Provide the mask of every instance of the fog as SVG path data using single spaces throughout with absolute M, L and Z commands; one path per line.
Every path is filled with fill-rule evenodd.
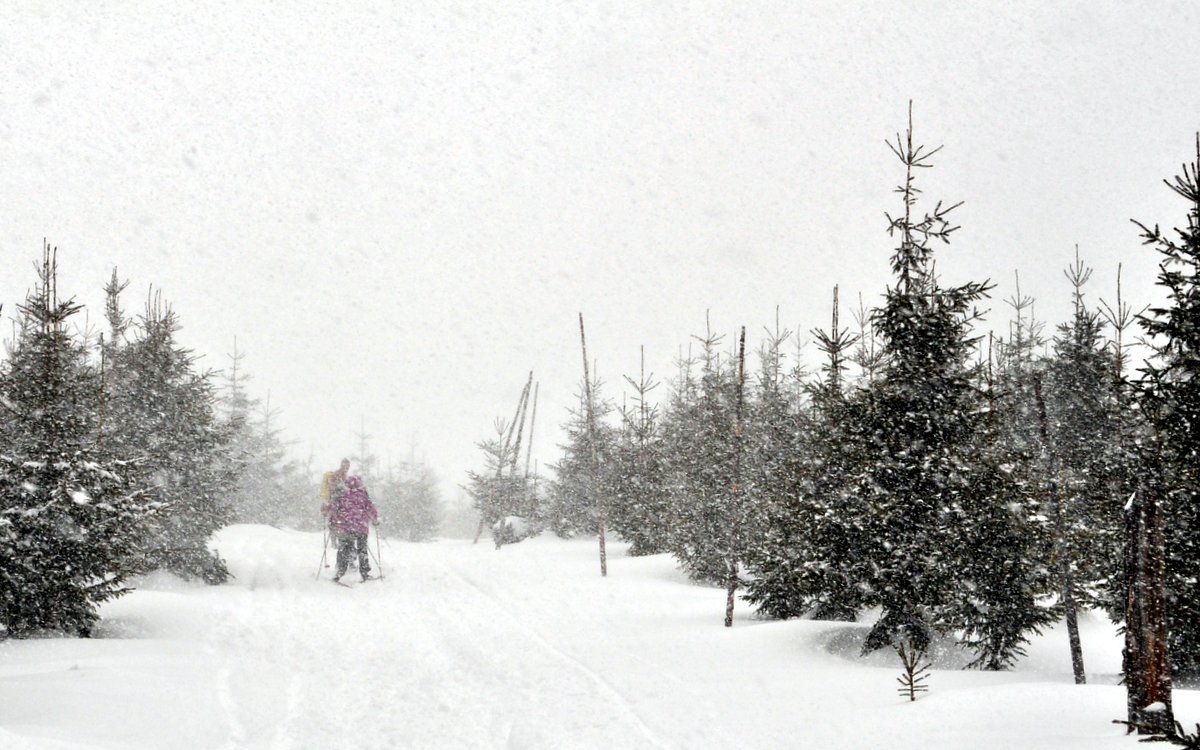
M 355 450 L 354 433 L 364 426 L 384 464 L 414 455 L 428 462 L 450 489 L 479 461 L 473 443 L 489 434 L 495 416 L 510 414 L 529 370 L 541 386 L 535 458 L 553 462 L 555 432 L 581 373 L 576 314 L 587 318 L 590 353 L 613 398 L 644 344 L 649 368 L 664 377 L 691 333 L 747 326 L 751 337 L 775 320 L 800 331 L 826 324 L 832 287 L 871 304 L 889 281 L 885 211 L 896 212 L 902 171 L 883 141 L 904 128 L 910 98 L 918 140 L 946 146 L 920 184 L 931 200 L 966 201 L 954 214 L 962 227 L 937 263 L 947 281 L 997 280 L 990 321 L 1003 328 L 1015 269 L 1043 320 L 1060 322 L 1069 308 L 1069 289 L 1060 272 L 1078 247 L 1096 271 L 1089 293 L 1112 299 L 1118 263 L 1123 263 L 1126 296 L 1139 305 L 1152 300 L 1156 260 L 1128 219 L 1175 226 L 1186 209 L 1160 182 L 1194 154 L 1200 70 L 1193 39 L 1200 12 L 1194 3 L 921 3 L 869 10 L 838 2 L 639 4 L 197 4 L 186 16 L 151 3 L 79 5 L 47 2 L 8 8 L 0 33 L 0 259 L 0 300 L 9 319 L 31 284 L 43 238 L 59 248 L 60 290 L 88 304 L 92 325 L 100 325 L 102 287 L 114 268 L 132 283 L 124 302 L 136 313 L 152 283 L 182 318 L 181 340 L 219 370 L 237 341 L 257 395 L 279 409 L 296 454 L 326 469 Z

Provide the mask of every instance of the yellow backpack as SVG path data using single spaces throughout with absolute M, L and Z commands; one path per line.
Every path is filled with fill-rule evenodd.
M 332 471 L 326 471 L 323 476 L 319 491 L 320 497 L 323 503 L 329 503 L 331 496 L 331 482 L 334 472 Z

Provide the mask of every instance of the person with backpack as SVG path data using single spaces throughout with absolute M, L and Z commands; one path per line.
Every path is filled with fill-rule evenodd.
M 323 475 L 319 493 L 322 504 L 322 513 L 325 513 L 325 507 L 338 498 L 345 492 L 345 484 L 350 463 L 349 459 L 344 458 L 341 462 L 339 469 L 335 471 L 328 471 Z M 331 522 L 328 527 L 328 541 L 333 548 L 338 546 L 337 537 Z
M 337 553 L 335 574 L 332 580 L 338 583 L 347 570 L 352 554 L 357 556 L 359 574 L 364 582 L 372 577 L 367 540 L 370 524 L 378 522 L 378 511 L 370 499 L 361 477 L 355 475 L 346 477 L 342 494 L 322 507 L 322 512 L 329 520 L 330 527 L 337 539 Z

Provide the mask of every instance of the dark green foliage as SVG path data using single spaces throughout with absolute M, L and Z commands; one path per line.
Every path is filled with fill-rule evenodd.
M 1074 287 L 1074 314 L 1071 322 L 1060 326 L 1046 374 L 1047 447 L 1052 454 L 1062 500 L 1061 517 L 1056 521 L 1061 527 L 1058 555 L 1068 562 L 1076 589 L 1074 595 L 1081 606 L 1111 606 L 1111 602 L 1101 596 L 1107 581 L 1120 567 L 1120 520 L 1122 504 L 1133 489 L 1121 429 L 1121 379 L 1114 378 L 1112 358 L 1103 336 L 1105 325 L 1099 314 L 1085 307 L 1081 288 L 1091 273 L 1078 261 L 1067 274 Z
M 663 422 L 667 481 L 671 498 L 673 526 L 670 538 L 670 551 L 689 575 L 696 580 L 725 585 L 729 576 L 728 524 L 732 515 L 737 514 L 752 492 L 745 487 L 740 488 L 740 497 L 735 497 L 734 487 L 736 375 L 736 358 L 722 358 L 717 349 L 722 338 L 711 333 L 701 340 L 703 352 L 700 362 L 700 379 L 692 380 L 689 365 L 673 393 L 671 405 Z
M 597 503 L 614 495 L 613 457 L 618 433 L 607 421 L 614 409 L 611 402 L 599 395 L 602 384 L 594 379 L 591 386 L 594 430 L 588 429 L 584 390 L 582 382 L 576 397 L 578 407 L 570 409 L 568 421 L 564 427 L 566 442 L 559 446 L 563 451 L 561 460 L 551 466 L 556 478 L 548 487 L 546 507 L 543 512 L 544 521 L 558 536 L 566 538 L 597 533 Z
M 621 425 L 608 466 L 612 494 L 607 516 L 609 527 L 631 545 L 627 551 L 632 557 L 667 552 L 671 527 L 670 497 L 665 484 L 665 457 L 658 408 L 649 402 L 649 395 L 659 384 L 646 375 L 643 368 L 639 381 L 625 378 L 634 390 L 634 403 L 631 408 L 623 409 Z
M 152 298 L 128 341 L 110 341 L 106 382 L 107 396 L 103 440 L 111 450 L 137 458 L 138 480 L 147 485 L 150 496 L 167 507 L 148 524 L 141 545 L 142 567 L 166 569 L 186 577 L 198 577 L 209 583 L 223 583 L 229 575 L 222 558 L 207 547 L 211 534 L 232 521 L 234 513 L 230 495 L 239 471 L 228 450 L 232 429 L 218 422 L 214 410 L 215 394 L 209 373 L 195 372 L 193 354 L 177 343 L 178 319 L 171 309 Z
M 1155 430 L 1163 468 L 1168 627 L 1171 659 L 1176 673 L 1192 676 L 1200 675 L 1200 578 L 1196 573 L 1200 560 L 1200 179 L 1200 140 L 1198 136 L 1196 161 L 1183 166 L 1183 174 L 1166 184 L 1188 203 L 1187 224 L 1172 236 L 1141 224 L 1145 243 L 1153 246 L 1161 256 L 1158 283 L 1166 292 L 1166 304 L 1153 307 L 1139 320 L 1155 352 L 1143 368 L 1138 397 L 1143 412 Z
M 0 635 L 25 636 L 49 629 L 87 635 L 98 617 L 95 605 L 127 592 L 126 578 L 137 571 L 132 564 L 141 526 L 157 506 L 138 491 L 132 491 L 120 475 L 129 467 L 122 462 L 101 459 L 93 452 L 83 449 L 70 452 L 54 451 L 52 455 L 33 453 L 37 459 L 0 454 L 0 543 Z
M 904 199 L 904 215 L 891 220 L 889 232 L 899 234 L 901 240 L 891 260 L 896 285 L 888 289 L 883 307 L 874 312 L 874 323 L 884 342 L 885 361 L 880 379 L 851 404 L 848 417 L 871 445 L 870 463 L 854 488 L 871 509 L 864 523 L 873 571 L 868 582 L 869 600 L 884 610 L 863 645 L 867 652 L 906 638 L 919 650 L 928 646 L 933 628 L 944 625 L 942 611 L 950 605 L 951 591 L 959 584 L 962 559 L 955 559 L 963 543 L 961 523 L 966 515 L 966 457 L 978 427 L 978 404 L 967 363 L 973 344 L 970 332 L 973 305 L 985 296 L 987 285 L 973 283 L 951 288 L 941 287 L 933 271 L 930 239 L 948 241 L 953 230 L 941 205 L 919 220 L 911 214 L 916 201 L 913 169 L 929 166 L 930 153 L 912 145 L 911 127 L 906 140 L 892 147 L 907 169 L 906 183 L 899 189 Z
M 852 447 L 865 451 L 865 462 L 850 491 L 865 503 L 861 524 L 866 565 L 860 566 L 864 604 L 882 607 L 882 613 L 863 643 L 866 652 L 906 639 L 917 650 L 927 647 L 934 632 L 962 631 L 965 645 L 976 653 L 975 665 L 991 669 L 1008 667 L 1020 654 L 1026 635 L 1048 619 L 1035 601 L 1039 591 L 1029 507 L 1005 469 L 1002 453 L 990 448 L 987 403 L 976 385 L 979 375 L 969 363 L 977 345 L 971 329 L 977 315 L 973 306 L 985 298 L 990 285 L 972 282 L 955 287 L 942 287 L 934 271 L 931 241 L 948 242 L 954 230 L 941 203 L 919 219 L 913 212 L 917 198 L 913 171 L 930 166 L 932 152 L 912 143 L 911 126 L 906 138 L 891 147 L 906 168 L 906 182 L 897 190 L 904 199 L 904 215 L 891 219 L 890 231 L 901 239 L 891 259 L 895 282 L 872 317 L 885 354 L 879 377 L 846 406 Z
M 764 346 L 757 395 L 751 408 L 750 451 L 763 498 L 766 525 L 757 544 L 751 546 L 746 598 L 768 617 L 787 618 L 810 614 L 816 619 L 854 620 L 861 599 L 849 569 L 859 558 L 861 544 L 853 529 L 858 523 L 855 498 L 843 492 L 853 452 L 849 434 L 845 435 L 843 384 L 845 352 L 857 340 L 837 326 L 836 289 L 832 330 L 812 332 L 826 358 L 822 379 L 799 392 L 787 386 L 789 381 L 801 382 L 798 370 L 785 377 L 781 363 L 783 344 L 790 334 L 777 329 Z M 799 399 L 805 391 L 809 397 L 807 405 Z
M 130 463 L 114 459 L 111 452 L 96 442 L 103 396 L 100 373 L 88 363 L 84 347 L 66 332 L 66 323 L 81 307 L 57 297 L 57 270 L 53 254 L 46 248 L 38 287 L 21 307 L 21 329 L 13 350 L 0 373 L 0 395 L 5 419 L 0 424 L 0 629 L 3 635 L 26 636 L 45 629 L 87 634 L 97 618 L 96 605 L 125 591 L 125 578 L 138 571 L 134 554 L 142 527 L 157 507 L 129 480 L 135 473 Z

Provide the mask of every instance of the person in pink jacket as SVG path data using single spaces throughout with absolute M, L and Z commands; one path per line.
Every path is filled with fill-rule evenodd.
M 330 527 L 335 531 L 338 542 L 337 563 L 333 580 L 338 583 L 347 570 L 352 553 L 357 555 L 358 569 L 363 581 L 371 578 L 367 538 L 370 524 L 378 521 L 378 511 L 370 499 L 363 480 L 358 476 L 350 476 L 345 479 L 344 492 L 322 507 L 322 512 L 329 520 Z

